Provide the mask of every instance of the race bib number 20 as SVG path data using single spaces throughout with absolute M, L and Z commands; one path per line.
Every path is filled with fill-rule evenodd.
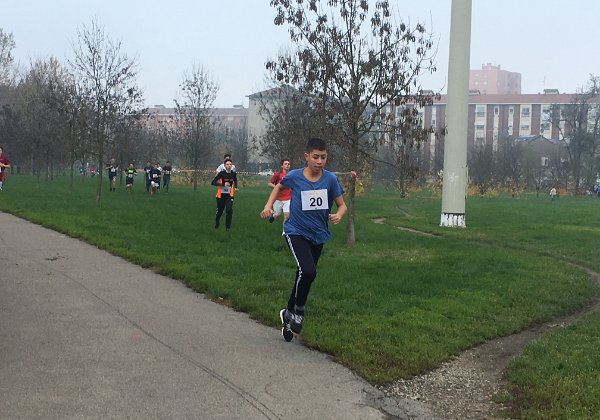
M 327 189 L 322 189 L 318 190 L 301 191 L 302 207 L 302 211 L 321 210 L 325 210 L 329 209 L 328 204 L 328 193 Z

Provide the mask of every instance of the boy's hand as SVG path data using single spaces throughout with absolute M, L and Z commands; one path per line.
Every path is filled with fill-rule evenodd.
M 274 213 L 272 208 L 268 208 L 266 207 L 261 211 L 260 216 L 260 217 L 264 219 L 265 218 L 269 218 Z
M 336 213 L 332 213 L 334 214 L 329 214 L 329 220 L 335 225 L 339 223 L 341 219 L 341 217 Z

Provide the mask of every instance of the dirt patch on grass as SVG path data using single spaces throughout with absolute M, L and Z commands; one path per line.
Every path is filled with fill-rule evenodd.
M 520 354 L 528 343 L 550 330 L 570 325 L 590 312 L 600 309 L 600 295 L 591 304 L 575 313 L 512 335 L 489 341 L 466 351 L 431 372 L 409 379 L 397 381 L 381 389 L 388 397 L 414 400 L 427 404 L 438 419 L 493 419 L 510 417 L 510 407 L 493 401 L 493 396 L 505 387 L 504 372 L 511 359 Z M 587 271 L 600 287 L 600 274 L 580 267 Z M 371 220 L 375 223 L 385 224 L 385 218 Z

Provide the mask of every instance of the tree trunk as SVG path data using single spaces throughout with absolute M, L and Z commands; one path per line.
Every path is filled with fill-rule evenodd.
M 98 177 L 97 181 L 96 196 L 96 203 L 100 203 L 101 199 L 103 171 L 103 156 L 101 155 L 100 154 L 98 163 L 98 167 L 96 171 L 96 176 Z
M 355 209 L 355 199 L 356 183 L 356 179 L 352 177 L 350 180 L 350 184 L 349 199 L 347 205 L 347 214 L 346 237 L 346 247 L 354 247 L 355 243 L 355 225 L 354 221 Z

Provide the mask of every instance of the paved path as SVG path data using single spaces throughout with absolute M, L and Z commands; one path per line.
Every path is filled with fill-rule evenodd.
M 277 330 L 258 324 L 243 314 L 212 302 L 176 281 L 141 268 L 87 244 L 4 213 L 0 213 L 0 419 L 362 419 L 429 419 L 433 417 L 428 408 L 417 403 L 386 399 L 381 392 L 323 354 L 309 350 L 296 342 L 286 343 Z

